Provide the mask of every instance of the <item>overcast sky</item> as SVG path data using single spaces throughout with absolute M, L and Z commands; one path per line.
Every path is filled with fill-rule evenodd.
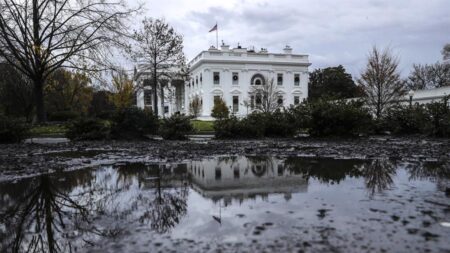
M 219 44 L 222 39 L 232 47 L 236 47 L 238 42 L 244 47 L 253 46 L 257 49 L 264 47 L 271 52 L 281 52 L 284 45 L 290 45 L 296 53 L 310 55 L 311 69 L 334 66 L 341 64 L 356 78 L 363 69 L 368 52 L 373 45 L 381 47 L 390 47 L 400 59 L 400 69 L 403 75 L 407 75 L 413 63 L 432 63 L 441 60 L 441 49 L 445 43 L 450 43 L 450 0 L 444 0 L 286 0 L 225 0 L 216 1 L 208 0 L 146 0 L 144 15 L 156 18 L 165 18 L 184 38 L 185 52 L 189 60 L 215 43 L 215 32 L 207 33 L 217 21 L 219 29 Z

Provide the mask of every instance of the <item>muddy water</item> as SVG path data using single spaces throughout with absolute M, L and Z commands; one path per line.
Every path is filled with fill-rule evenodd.
M 347 160 L 283 157 L 234 156 L 195 160 L 174 164 L 118 164 L 67 172 L 58 172 L 33 178 L 0 183 L 0 252 L 20 252 L 32 249 L 62 252 L 153 252 L 159 251 L 196 252 L 296 252 L 300 251 L 315 252 L 450 252 L 450 201 L 449 195 L 450 166 L 434 162 L 403 163 L 387 160 Z

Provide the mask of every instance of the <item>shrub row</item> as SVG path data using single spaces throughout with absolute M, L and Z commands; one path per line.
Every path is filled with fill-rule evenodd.
M 381 128 L 398 135 L 413 134 L 419 134 L 438 137 L 450 137 L 450 110 L 445 103 L 430 103 L 432 104 L 408 106 L 396 106 L 389 109 L 381 124 Z
M 187 134 L 193 133 L 193 127 L 190 122 L 190 118 L 185 116 L 175 115 L 161 121 L 151 112 L 136 108 L 127 108 L 115 112 L 111 117 L 110 121 L 94 118 L 80 118 L 70 122 L 67 128 L 66 137 L 72 140 L 93 140 L 116 139 L 128 140 L 133 139 L 141 139 L 148 135 L 161 134 L 164 139 L 185 139 Z
M 220 139 L 243 138 L 281 137 L 288 137 L 294 135 L 295 131 L 294 125 L 290 123 L 289 115 L 280 111 L 277 111 L 273 113 L 253 113 L 242 119 L 239 119 L 234 116 L 218 119 L 214 123 L 215 136 Z
M 0 143 L 14 143 L 19 142 L 25 139 L 28 135 L 30 127 L 23 120 L 17 119 L 12 118 L 1 115 L 0 116 Z
M 299 133 L 304 132 L 316 137 L 335 136 L 351 137 L 384 132 L 390 132 L 397 135 L 418 134 L 441 137 L 450 137 L 450 111 L 445 102 L 411 106 L 405 105 L 398 105 L 391 107 L 382 119 L 374 119 L 369 111 L 361 101 L 330 101 L 320 100 L 313 103 L 305 103 L 282 111 L 278 110 L 272 113 L 253 113 L 242 119 L 232 116 L 217 120 L 214 125 L 217 139 L 243 138 L 282 137 L 294 136 Z

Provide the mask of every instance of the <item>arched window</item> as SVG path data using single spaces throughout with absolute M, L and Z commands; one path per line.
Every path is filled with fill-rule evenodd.
M 265 84 L 265 80 L 264 76 L 258 73 L 258 74 L 253 75 L 253 77 L 251 79 L 251 85 L 263 85 Z

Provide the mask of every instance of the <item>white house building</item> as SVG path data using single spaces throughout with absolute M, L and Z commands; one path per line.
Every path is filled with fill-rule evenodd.
M 308 97 L 308 83 L 309 77 L 308 68 L 311 64 L 308 59 L 308 55 L 294 54 L 289 46 L 284 47 L 283 53 L 270 53 L 265 48 L 257 52 L 252 48 L 244 48 L 240 46 L 232 49 L 223 43 L 220 49 L 213 47 L 206 51 L 202 51 L 189 63 L 190 69 L 190 78 L 184 80 L 180 77 L 168 79 L 164 91 L 164 103 L 161 105 L 161 94 L 158 90 L 158 106 L 159 115 L 169 116 L 175 113 L 191 114 L 190 107 L 191 103 L 194 99 L 199 102 L 198 112 L 198 119 L 208 120 L 212 119 L 211 114 L 215 99 L 220 98 L 224 100 L 231 112 L 237 116 L 245 116 L 256 108 L 261 99 L 255 95 L 253 86 L 263 85 L 271 79 L 275 82 L 279 105 L 286 107 L 300 103 Z M 153 109 L 151 79 L 144 66 L 139 65 L 134 78 L 140 88 L 137 97 L 137 107 Z
M 231 112 L 237 116 L 244 116 L 251 112 L 260 101 L 253 93 L 253 86 L 261 85 L 269 80 L 273 80 L 277 86 L 278 100 L 281 106 L 286 106 L 298 104 L 308 97 L 308 83 L 309 77 L 308 68 L 311 64 L 308 60 L 308 55 L 294 54 L 289 46 L 284 47 L 283 53 L 270 53 L 265 48 L 257 52 L 252 48 L 251 49 L 239 47 L 232 49 L 223 43 L 220 49 L 212 47 L 208 50 L 201 52 L 189 63 L 190 67 L 191 79 L 185 87 L 186 96 L 184 108 L 188 109 L 192 101 L 197 98 L 200 102 L 199 119 L 211 119 L 211 112 L 213 108 L 215 99 L 220 98 L 224 100 Z
M 160 82 L 159 87 L 163 86 L 163 93 L 161 89 L 157 89 L 157 96 L 158 116 L 169 116 L 175 113 L 185 113 L 185 89 L 186 83 L 185 78 L 182 74 L 182 69 L 178 68 L 171 68 L 166 73 L 165 77 Z M 145 109 L 143 108 L 154 110 L 154 106 L 153 102 L 154 98 L 154 92 L 152 83 L 151 72 L 146 64 L 138 64 L 135 69 L 134 80 L 138 88 L 136 94 L 136 104 L 138 108 Z

